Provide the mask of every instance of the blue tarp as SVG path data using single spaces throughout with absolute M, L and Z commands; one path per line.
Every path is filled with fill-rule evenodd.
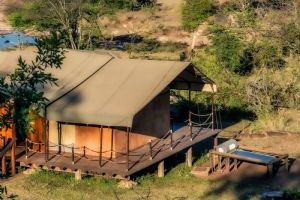
M 22 33 L 18 32 L 15 32 L 7 34 L 3 35 L 0 35 L 0 49 L 11 48 L 16 47 L 22 44 L 23 45 L 34 45 L 35 43 L 35 38 L 30 36 L 28 36 Z

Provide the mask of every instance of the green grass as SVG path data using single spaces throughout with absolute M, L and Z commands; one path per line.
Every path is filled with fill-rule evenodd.
M 132 199 L 181 199 L 223 199 L 227 200 L 244 198 L 255 199 L 266 187 L 259 184 L 247 183 L 232 183 L 225 181 L 212 181 L 204 179 L 200 179 L 193 177 L 190 173 L 190 169 L 183 162 L 169 170 L 164 178 L 159 178 L 154 174 L 150 174 L 138 177 L 135 181 L 138 182 L 138 186 L 133 189 L 121 189 L 117 187 L 117 180 L 97 177 L 84 177 L 82 181 L 75 181 L 74 176 L 69 174 L 54 172 L 39 171 L 29 176 L 20 176 L 3 184 L 8 187 L 9 193 L 17 194 L 19 199 L 75 199 L 106 199 L 104 200 L 117 199 L 123 200 Z M 208 160 L 206 156 L 203 156 L 196 160 L 196 166 Z

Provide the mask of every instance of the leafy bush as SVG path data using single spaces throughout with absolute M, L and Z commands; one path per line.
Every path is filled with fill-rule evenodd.
M 254 60 L 253 49 L 250 47 L 248 47 L 243 50 L 243 53 L 240 58 L 240 62 L 239 67 L 234 71 L 241 75 L 246 75 L 250 73 L 255 66 Z
M 284 72 L 277 70 L 271 69 L 261 69 L 257 75 L 248 81 L 247 88 L 247 97 L 249 103 L 257 114 L 262 116 L 271 113 L 277 112 L 279 108 L 297 108 L 299 104 L 299 89 L 297 85 L 297 78 L 294 72 Z
M 185 4 L 183 5 L 182 14 L 182 20 L 183 26 L 185 30 L 192 31 L 196 29 L 200 24 L 210 16 L 214 14 L 216 10 L 216 8 L 214 0 L 185 0 Z
M 216 28 L 212 30 L 213 34 L 212 39 L 213 48 L 215 49 L 216 57 L 218 61 L 221 65 L 227 69 L 232 72 L 240 72 L 243 70 L 239 68 L 240 66 L 240 58 L 243 52 L 243 46 L 244 46 L 241 40 L 233 33 L 222 28 L 216 27 L 218 28 Z
M 283 199 L 286 200 L 299 200 L 300 198 L 300 190 L 298 189 L 288 189 L 284 191 Z
M 253 50 L 254 52 L 254 59 L 255 65 L 259 67 L 274 68 L 281 68 L 285 66 L 285 61 L 284 61 L 281 49 L 281 46 L 279 46 L 277 41 L 267 40 L 262 40 L 256 44 Z
M 137 10 L 141 9 L 145 7 L 153 6 L 156 4 L 156 0 L 89 0 L 85 3 L 92 5 L 96 5 L 94 6 L 100 5 L 105 8 L 107 9 L 111 9 L 115 10 L 120 9 Z
M 39 30 L 41 30 L 49 28 L 57 28 L 60 26 L 58 22 L 54 18 L 49 15 L 48 9 L 45 3 L 43 2 L 38 1 L 34 1 L 32 2 L 26 2 L 23 6 L 22 8 L 18 8 L 14 10 L 10 13 L 8 18 L 12 26 L 19 28 L 25 28 L 34 27 L 38 29 Z
M 32 1 L 26 1 L 22 7 L 10 11 L 9 18 L 10 21 L 13 26 L 19 28 L 26 28 L 34 26 L 36 28 L 42 30 L 52 28 L 58 28 L 61 24 L 54 19 L 56 18 L 50 15 L 54 12 L 49 12 L 49 9 L 51 9 L 45 1 L 41 0 L 36 0 Z M 138 10 L 146 7 L 155 5 L 156 0 L 83 0 L 80 6 L 81 14 L 87 16 L 98 17 L 102 15 L 111 14 L 115 13 L 118 9 Z M 67 3 L 72 4 L 72 0 Z M 67 14 L 71 15 L 71 12 Z
M 247 10 L 237 13 L 237 21 L 240 27 L 250 27 L 254 25 L 255 25 L 255 13 L 254 9 L 245 9 Z
M 207 48 L 203 49 L 197 50 L 192 60 L 196 67 L 213 80 L 215 81 L 218 88 L 218 91 L 215 100 L 219 110 L 234 110 L 239 111 L 239 114 L 243 113 L 248 111 L 248 103 L 246 99 L 245 83 L 245 79 L 242 78 L 236 74 L 224 69 L 223 67 L 218 64 L 218 61 L 214 52 L 212 49 Z M 210 102 L 210 96 L 208 96 L 203 93 L 199 93 L 193 99 L 198 102 L 204 105 L 209 106 Z
M 295 23 L 291 23 L 284 25 L 281 29 L 281 36 L 282 40 L 283 50 L 284 55 L 295 54 L 300 54 L 300 25 L 298 25 Z

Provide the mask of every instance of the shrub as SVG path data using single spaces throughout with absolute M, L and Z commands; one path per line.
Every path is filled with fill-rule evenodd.
M 86 2 L 88 3 L 86 4 L 97 5 L 95 6 L 100 5 L 106 9 L 115 10 L 120 9 L 137 10 L 141 9 L 145 7 L 153 6 L 156 4 L 156 0 L 90 0 Z
M 47 10 L 45 3 L 36 1 L 32 2 L 28 2 L 24 4 L 22 8 L 15 9 L 15 10 L 10 13 L 8 18 L 13 27 L 19 28 L 23 28 L 34 27 L 40 30 L 46 29 L 49 28 L 55 28 L 59 27 L 59 23 L 55 21 L 55 19 L 50 16 Z
M 286 189 L 284 192 L 284 194 L 283 199 L 286 200 L 296 200 L 300 199 L 300 190 L 298 189 Z
M 254 9 L 245 9 L 247 10 L 237 13 L 237 21 L 240 27 L 250 27 L 254 25 L 255 25 L 255 19 L 256 17 Z
M 15 11 L 16 12 L 12 12 L 9 16 L 8 18 L 10 22 L 13 27 L 24 27 L 28 26 L 29 23 L 28 20 L 25 20 L 22 14 L 22 13 Z
M 260 69 L 257 74 L 248 81 L 247 87 L 247 91 L 248 101 L 251 106 L 256 113 L 261 116 L 276 112 L 281 108 L 297 108 L 299 104 L 299 89 L 297 85 L 297 77 L 294 72 L 285 71 L 270 69 Z
M 245 80 L 236 74 L 224 69 L 223 67 L 219 65 L 215 54 L 213 50 L 208 48 L 203 49 L 195 50 L 195 55 L 192 60 L 196 67 L 210 78 L 215 81 L 218 88 L 217 94 L 215 100 L 216 104 L 218 105 L 218 109 L 222 110 L 226 109 L 227 110 L 239 110 L 240 113 L 246 112 L 248 109 L 246 99 L 245 84 Z M 210 100 L 210 96 L 208 96 L 203 93 L 198 93 L 194 99 L 198 102 L 204 105 L 209 106 Z
M 281 36 L 282 40 L 283 50 L 284 55 L 296 54 L 300 54 L 300 25 L 298 25 L 295 23 L 291 23 L 284 25 L 281 29 Z
M 234 34 L 233 33 L 222 28 L 217 28 L 213 30 L 212 43 L 215 50 L 216 56 L 216 57 L 219 63 L 230 71 L 233 72 L 239 72 L 243 69 L 239 69 L 240 65 L 240 58 L 243 52 L 243 44 L 241 40 Z
M 284 61 L 281 49 L 281 46 L 279 46 L 277 41 L 267 40 L 262 40 L 255 45 L 254 50 L 254 59 L 255 65 L 259 67 L 274 68 L 281 68 L 285 66 L 285 61 Z
M 214 14 L 216 10 L 216 8 L 214 0 L 185 0 L 182 11 L 182 20 L 183 26 L 185 30 L 192 31 L 196 29 L 200 24 L 210 16 Z
M 250 73 L 254 67 L 255 65 L 254 60 L 253 49 L 250 47 L 246 47 L 248 48 L 244 49 L 242 56 L 240 58 L 240 62 L 239 66 L 236 70 L 235 72 L 241 75 L 246 75 Z

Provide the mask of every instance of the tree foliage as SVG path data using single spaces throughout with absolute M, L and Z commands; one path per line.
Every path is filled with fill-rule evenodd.
M 12 73 L 0 78 L 0 107 L 4 109 L 0 116 L 0 128 L 10 127 L 14 122 L 19 135 L 24 135 L 30 131 L 30 122 L 32 119 L 30 114 L 33 112 L 38 113 L 48 100 L 44 96 L 44 88 L 49 85 L 55 85 L 57 80 L 49 71 L 52 68 L 61 68 L 64 58 L 63 41 L 57 34 L 53 33 L 50 37 L 39 40 L 38 39 L 36 44 L 37 52 L 35 59 L 29 62 L 20 57 L 16 68 Z

